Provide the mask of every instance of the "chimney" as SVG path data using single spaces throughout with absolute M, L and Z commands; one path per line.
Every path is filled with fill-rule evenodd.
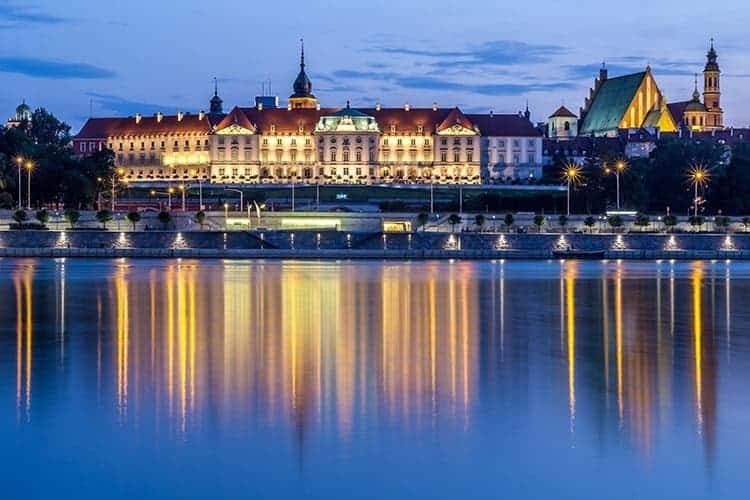
M 406 103 L 404 107 L 405 111 L 410 111 L 411 107 L 409 103 Z
M 256 105 L 258 111 L 262 111 L 263 109 L 263 103 L 262 101 L 258 101 L 257 100 Z
M 438 105 L 437 102 L 433 102 L 432 106 L 432 110 L 435 111 L 439 110 L 438 109 Z
M 290 103 L 288 103 L 287 107 L 287 111 L 291 111 L 292 109 L 292 104 Z
M 163 119 L 163 113 L 159 112 L 157 112 L 156 115 L 156 119 L 157 123 L 160 123 Z
M 137 124 L 141 123 L 142 117 L 141 113 L 136 113 L 135 116 L 136 125 Z
M 201 121 L 203 120 L 205 116 L 205 112 L 202 110 L 200 110 L 198 114 L 198 118 L 200 122 Z
M 491 119 L 494 115 L 494 111 L 492 109 L 489 111 L 489 115 Z
M 321 108 L 320 103 L 317 103 L 316 106 L 316 110 L 319 111 L 320 111 Z
M 177 121 L 180 122 L 182 121 L 185 115 L 184 112 L 178 112 L 177 115 Z
M 379 103 L 376 103 L 375 108 L 376 111 L 381 111 L 381 103 L 377 102 Z

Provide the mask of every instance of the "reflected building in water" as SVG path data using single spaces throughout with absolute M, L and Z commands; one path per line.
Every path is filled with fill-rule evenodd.
M 482 414 L 499 416 L 512 407 L 518 420 L 533 419 L 541 407 L 574 442 L 592 438 L 606 448 L 613 436 L 625 435 L 645 458 L 650 457 L 658 435 L 676 421 L 692 420 L 710 465 L 716 456 L 721 352 L 731 355 L 731 265 L 693 264 L 676 272 L 675 264 L 661 263 L 647 280 L 631 274 L 622 263 L 604 263 L 594 275 L 580 263 L 562 262 L 554 273 L 530 277 L 519 273 L 508 263 L 444 262 L 377 264 L 226 261 L 210 265 L 173 260 L 149 269 L 123 261 L 97 269 L 102 279 L 70 279 L 72 262 L 18 261 L 3 286 L 16 305 L 0 310 L 3 324 L 14 325 L 13 339 L 6 332 L 3 345 L 15 345 L 15 392 L 19 421 L 33 420 L 34 395 L 54 385 L 50 373 L 75 372 L 75 380 L 94 391 L 122 425 L 168 425 L 170 435 L 186 436 L 197 430 L 235 425 L 281 431 L 301 450 L 310 442 L 329 436 L 345 443 L 364 427 L 390 426 L 412 434 L 447 425 L 469 431 Z M 38 354 L 52 345 L 56 356 Z

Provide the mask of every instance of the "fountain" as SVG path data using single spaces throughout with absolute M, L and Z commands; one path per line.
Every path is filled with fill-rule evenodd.
M 510 246 L 505 235 L 504 234 L 500 234 L 496 241 L 494 245 L 494 250 L 507 250 L 511 247 Z
M 451 234 L 446 241 L 443 247 L 444 250 L 458 250 L 460 249 L 460 245 L 458 239 L 455 235 Z
M 680 250 L 675 237 L 673 235 L 668 238 L 664 248 L 667 251 L 676 251 Z
M 70 244 L 69 239 L 66 232 L 62 231 L 59 236 L 55 244 L 55 248 L 69 248 Z
M 558 251 L 564 251 L 571 250 L 571 246 L 564 235 L 560 235 L 560 236 L 556 241 L 554 245 L 554 249 Z
M 720 250 L 726 252 L 737 251 L 737 249 L 731 236 L 727 234 L 723 240 Z
M 114 244 L 114 248 L 121 249 L 128 248 L 132 248 L 131 242 L 128 236 L 124 232 L 120 232 L 119 235 Z
M 187 242 L 186 242 L 182 233 L 181 232 L 176 234 L 175 238 L 171 244 L 170 247 L 172 249 L 184 249 L 188 248 Z
M 612 249 L 621 251 L 629 249 L 625 243 L 622 235 L 617 235 L 612 245 Z

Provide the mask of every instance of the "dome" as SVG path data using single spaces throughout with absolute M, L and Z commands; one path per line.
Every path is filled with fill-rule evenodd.
M 687 104 L 685 108 L 685 112 L 703 112 L 707 111 L 707 110 L 704 104 L 697 100 L 692 100 Z
M 32 116 L 31 108 L 23 101 L 16 109 L 16 120 L 30 120 Z
M 307 75 L 305 69 L 305 64 L 304 43 L 301 47 L 300 67 L 300 71 L 293 84 L 293 92 L 291 98 L 315 98 L 312 94 L 312 85 L 311 81 Z

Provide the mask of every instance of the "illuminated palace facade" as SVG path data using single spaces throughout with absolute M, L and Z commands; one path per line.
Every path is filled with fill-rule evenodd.
M 116 164 L 128 181 L 136 183 L 198 181 L 231 184 L 315 183 L 324 184 L 440 183 L 476 184 L 490 180 L 527 179 L 541 176 L 543 134 L 531 123 L 529 112 L 514 114 L 467 114 L 458 108 L 416 107 L 387 108 L 380 105 L 370 108 L 323 108 L 312 92 L 312 84 L 306 73 L 303 50 L 298 74 L 286 107 L 279 107 L 277 97 L 258 96 L 253 107 L 235 107 L 226 114 L 216 88 L 208 112 L 116 118 L 90 118 L 73 141 L 76 153 L 86 155 L 108 148 L 114 152 Z

